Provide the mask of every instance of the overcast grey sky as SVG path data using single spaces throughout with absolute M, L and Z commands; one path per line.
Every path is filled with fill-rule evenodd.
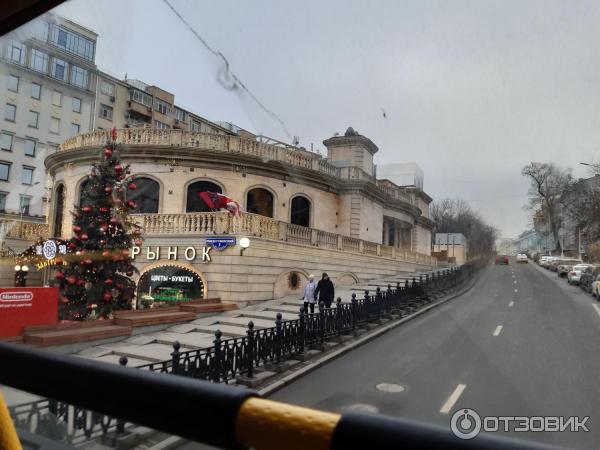
M 421 1 L 313 1 L 214 1 L 170 0 L 211 46 L 227 56 L 233 70 L 264 104 L 284 120 L 291 134 L 300 136 L 301 145 L 323 149 L 322 141 L 350 125 L 379 145 L 376 163 L 416 162 L 425 170 L 425 190 L 434 198 L 463 197 L 505 236 L 515 236 L 527 227 L 528 215 L 522 208 L 526 201 L 527 183 L 520 175 L 520 168 L 529 161 L 551 161 L 573 168 L 575 177 L 588 175 L 580 161 L 596 160 L 600 146 L 600 1 Z M 289 141 L 279 124 L 265 115 L 248 97 L 224 88 L 216 79 L 220 61 L 208 52 L 179 21 L 161 0 L 73 0 L 54 11 L 98 32 L 97 66 L 122 78 L 126 74 L 175 93 L 177 103 L 213 120 L 231 121 L 251 130 Z

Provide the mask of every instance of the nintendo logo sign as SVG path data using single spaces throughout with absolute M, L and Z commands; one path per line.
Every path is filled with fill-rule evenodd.
M 2 292 L 0 295 L 0 302 L 4 303 L 15 302 L 28 302 L 33 300 L 34 296 L 32 292 Z

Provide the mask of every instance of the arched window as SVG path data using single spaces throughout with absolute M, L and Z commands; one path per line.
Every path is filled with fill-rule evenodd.
M 208 191 L 223 194 L 221 187 L 214 183 L 209 181 L 198 181 L 193 183 L 188 186 L 187 191 L 186 212 L 209 212 L 210 209 L 199 196 L 200 192 Z
M 53 233 L 55 237 L 62 237 L 62 225 L 64 213 L 64 201 L 65 195 L 64 193 L 65 189 L 63 184 L 60 184 L 55 192 L 55 199 L 54 201 L 55 207 L 54 228 Z
M 135 190 L 128 189 L 127 194 L 127 199 L 136 201 L 137 207 L 134 213 L 158 213 L 159 205 L 160 186 L 158 182 L 150 178 L 144 177 L 139 177 L 131 180 L 136 186 Z
M 291 204 L 291 213 L 290 222 L 293 224 L 308 227 L 310 226 L 310 211 L 311 207 L 310 200 L 303 196 L 297 196 L 292 199 Z
M 248 191 L 247 196 L 247 212 L 257 214 L 268 217 L 273 217 L 273 194 L 269 191 L 263 188 L 255 188 Z
M 90 182 L 89 178 L 87 178 L 80 183 L 79 192 L 79 206 L 81 207 L 93 200 L 93 194 L 90 190 Z

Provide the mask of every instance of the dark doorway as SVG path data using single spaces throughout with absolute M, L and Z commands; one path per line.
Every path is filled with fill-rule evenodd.
M 297 196 L 292 199 L 291 204 L 291 218 L 290 220 L 292 224 L 308 227 L 310 226 L 310 214 L 311 204 L 309 199 L 303 196 Z
M 255 188 L 247 192 L 247 212 L 256 214 L 268 217 L 273 217 L 273 194 L 267 190 L 263 188 Z

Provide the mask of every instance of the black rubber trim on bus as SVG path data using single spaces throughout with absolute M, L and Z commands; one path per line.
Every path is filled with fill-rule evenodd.
M 349 413 L 343 415 L 335 428 L 330 449 L 335 450 L 363 450 L 367 449 L 390 450 L 406 449 L 413 450 L 556 450 L 560 448 L 539 443 L 481 434 L 470 440 L 460 439 L 453 434 L 450 428 L 450 416 L 448 416 L 448 426 L 446 427 L 405 419 L 366 413 Z
M 250 397 L 259 396 L 255 391 L 169 374 L 163 374 L 141 369 L 123 367 L 72 356 L 59 355 L 44 351 L 29 349 L 21 345 L 0 343 L 0 383 L 50 399 L 59 399 L 63 402 L 115 417 L 114 412 L 118 411 L 118 418 L 134 424 L 141 424 L 151 428 L 215 446 L 230 449 L 240 449 L 235 436 L 236 417 L 241 404 Z

